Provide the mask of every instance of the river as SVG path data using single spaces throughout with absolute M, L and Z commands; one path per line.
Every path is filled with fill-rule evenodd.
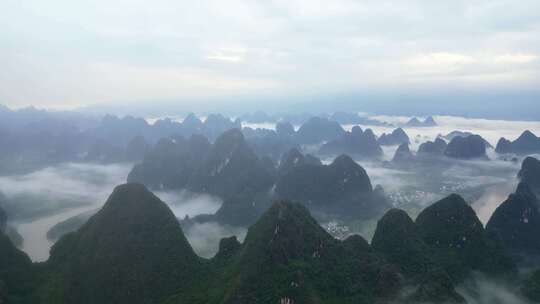
M 49 255 L 49 251 L 53 244 L 54 243 L 48 240 L 46 234 L 53 226 L 78 214 L 98 208 L 100 205 L 89 205 L 79 208 L 69 209 L 63 212 L 28 222 L 20 223 L 16 225 L 18 232 L 23 238 L 22 250 L 27 253 L 32 261 L 37 262 L 47 261 Z

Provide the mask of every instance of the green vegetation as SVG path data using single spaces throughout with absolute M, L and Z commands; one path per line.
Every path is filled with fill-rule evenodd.
M 402 273 L 408 277 L 421 277 L 434 267 L 429 247 L 422 239 L 415 224 L 405 211 L 397 209 L 390 209 L 379 221 L 372 242 L 372 248 L 390 262 L 399 266 Z
M 524 283 L 521 289 L 522 293 L 529 299 L 532 301 L 536 302 L 540 302 L 540 270 L 537 270 L 531 274 Z
M 521 169 L 518 174 L 521 181 L 527 183 L 536 195 L 540 195 L 540 160 L 533 157 L 526 157 L 522 163 Z
M 34 269 L 30 260 L 26 255 L 15 247 L 4 233 L 0 231 L 0 303 L 33 303 L 33 300 L 31 296 L 32 291 L 35 287 L 36 281 L 36 270 Z
M 347 155 L 340 155 L 329 165 L 306 164 L 292 168 L 277 181 L 276 188 L 276 194 L 278 198 L 302 202 L 311 209 L 332 214 L 338 214 L 356 219 L 361 218 L 369 218 L 377 215 L 387 207 L 384 197 L 373 190 L 370 180 L 365 170 Z
M 459 195 L 453 194 L 428 207 L 419 214 L 416 220 L 418 230 L 424 242 L 429 246 L 433 253 L 435 262 L 446 270 L 452 279 L 456 281 L 461 281 L 472 271 L 478 271 L 494 275 L 505 275 L 515 272 L 515 265 L 500 242 L 489 238 L 480 221 L 471 207 Z
M 16 249 L 5 235 L 0 235 L 0 303 L 70 304 L 74 303 L 197 304 L 306 303 L 385 303 L 394 301 L 408 303 L 465 303 L 464 299 L 454 288 L 455 284 L 463 282 L 473 270 L 492 276 L 514 275 L 515 267 L 500 243 L 490 238 L 473 211 L 459 195 L 451 195 L 422 211 L 415 222 L 403 211 L 393 208 L 379 220 L 371 247 L 361 236 L 351 236 L 342 241 L 334 238 L 323 229 L 303 204 L 277 201 L 251 226 L 243 244 L 234 237 L 221 239 L 218 253 L 211 259 L 200 259 L 192 250 L 171 210 L 141 184 L 126 184 L 117 187 L 99 212 L 94 215 L 79 229 L 62 237 L 52 248 L 50 258 L 46 263 L 32 264 L 26 255 Z M 534 300 L 538 296 L 539 274 L 534 274 L 522 287 L 523 294 Z
M 495 211 L 486 225 L 486 230 L 504 242 L 507 248 L 510 248 L 515 254 L 540 254 L 540 243 L 537 238 L 540 234 L 540 210 L 539 212 L 540 203 L 527 184 L 521 181 L 515 193 L 510 195 Z
M 452 281 L 445 271 L 439 269 L 432 271 L 426 275 L 419 287 L 407 300 L 413 303 L 437 303 L 454 304 L 466 303 L 466 300 L 458 293 L 454 289 L 454 285 Z
M 195 254 L 184 236 L 177 220 L 167 206 L 143 186 L 138 184 L 126 184 L 116 188 L 102 209 L 77 231 L 61 238 L 51 249 L 51 255 L 46 267 L 53 280 L 45 284 L 47 293 L 42 294 L 45 303 L 55 303 L 57 298 L 63 298 L 65 303 L 153 303 L 186 286 L 197 278 L 202 269 L 200 260 Z
M 166 303 L 187 303 L 186 299 L 197 299 L 202 303 L 278 303 L 282 299 L 291 299 L 295 303 L 372 303 L 375 299 L 394 294 L 398 289 L 398 273 L 373 253 L 365 241 L 356 237 L 342 242 L 329 235 L 311 216 L 303 205 L 277 201 L 249 230 L 245 241 L 240 248 L 232 238 L 223 242 L 219 252 L 211 262 L 215 267 L 213 284 L 207 289 L 212 292 L 201 293 L 201 288 L 181 293 L 171 299 Z M 225 255 L 231 263 L 223 263 Z M 199 298 L 205 293 L 206 298 Z

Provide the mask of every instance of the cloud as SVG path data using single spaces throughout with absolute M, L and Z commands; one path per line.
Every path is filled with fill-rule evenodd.
M 439 115 L 434 117 L 438 125 L 434 127 L 424 128 L 404 127 L 405 131 L 411 139 L 412 143 L 412 147 L 415 151 L 421 143 L 427 140 L 434 140 L 439 134 L 444 135 L 456 130 L 469 132 L 480 135 L 494 146 L 502 136 L 513 141 L 525 130 L 529 130 L 540 136 L 540 122 L 536 121 L 502 120 L 472 118 L 457 116 L 443 116 Z M 411 117 L 409 116 L 399 116 L 377 115 L 371 117 L 377 119 L 398 125 L 406 123 Z M 371 128 L 377 136 L 381 134 L 391 132 L 393 128 L 374 126 L 364 126 Z
M 240 0 L 227 1 L 205 0 L 196 2 L 160 0 L 150 3 L 142 1 L 76 1 L 61 0 L 48 3 L 37 0 L 19 1 L 7 0 L 0 3 L 0 10 L 11 12 L 0 20 L 0 62 L 4 68 L 0 71 L 0 100 L 13 107 L 33 103 L 40 106 L 77 105 L 88 103 L 177 98 L 189 106 L 191 97 L 250 93 L 256 95 L 280 94 L 285 96 L 299 92 L 324 93 L 357 89 L 452 88 L 457 85 L 477 88 L 486 85 L 502 88 L 536 88 L 540 76 L 537 57 L 540 53 L 539 3 L 535 1 L 454 1 L 450 3 L 421 1 L 392 2 L 339 0 L 335 1 L 256 1 Z
M 247 233 L 247 228 L 226 226 L 213 222 L 209 222 L 207 223 L 196 223 L 184 230 L 186 237 L 196 253 L 201 257 L 210 258 L 214 256 L 217 252 L 219 247 L 219 242 L 223 237 L 237 236 L 237 239 L 242 243 Z
M 411 58 L 404 60 L 404 64 L 414 67 L 432 68 L 435 67 L 452 67 L 456 68 L 460 66 L 475 64 L 521 64 L 533 62 L 538 59 L 538 55 L 534 54 L 515 53 L 494 55 L 490 54 L 468 55 L 457 53 L 437 52 L 433 53 L 416 55 Z
M 437 53 L 424 54 L 418 55 L 406 60 L 405 59 L 405 64 L 413 66 L 433 67 L 442 66 L 455 66 L 467 64 L 472 64 L 478 61 L 473 57 L 461 54 L 455 53 L 435 52 Z
M 495 56 L 494 61 L 498 63 L 518 63 L 520 64 L 532 62 L 538 59 L 538 55 L 534 54 L 507 54 L 503 55 Z
M 517 304 L 527 304 L 531 302 L 518 295 L 516 288 L 507 284 L 503 284 L 478 273 L 473 275 L 473 276 L 463 283 L 456 287 L 456 291 L 463 295 L 467 302 L 471 304 L 487 304 L 494 303 Z
M 219 209 L 222 203 L 222 199 L 206 194 L 199 194 L 191 193 L 188 191 L 184 190 L 182 191 L 158 191 L 154 193 L 169 206 L 177 218 L 181 219 L 186 216 L 193 217 L 200 214 L 213 214 Z
M 366 170 L 371 180 L 373 185 L 380 184 L 396 207 L 407 210 L 412 217 L 416 216 L 422 209 L 451 193 L 457 193 L 463 196 L 475 210 L 483 224 L 487 223 L 493 212 L 509 195 L 515 191 L 520 163 L 502 160 L 494 153 L 492 149 L 488 149 L 488 154 L 491 160 L 454 160 L 442 158 L 436 162 L 429 162 L 412 166 L 397 166 L 390 164 L 381 164 L 376 162 L 358 161 Z M 414 128 L 404 127 L 405 131 L 411 139 L 411 150 L 416 151 L 420 144 L 428 140 L 433 140 L 440 134 L 445 135 L 454 130 L 466 131 L 481 135 L 495 146 L 501 135 L 514 141 L 524 130 L 528 129 L 540 135 L 540 124 L 535 121 L 514 121 L 479 119 L 450 116 L 434 116 L 439 126 L 424 128 Z M 403 124 L 412 117 L 404 116 L 370 116 L 374 118 L 396 124 Z M 394 128 L 374 126 L 361 126 L 372 128 L 377 135 L 390 132 Z M 384 159 L 389 160 L 395 151 L 396 146 L 384 148 Z
M 13 176 L 0 176 L 0 189 L 8 199 L 7 209 L 11 222 L 24 239 L 22 249 L 35 261 L 45 261 L 49 255 L 49 250 L 53 243 L 47 239 L 46 234 L 54 225 L 91 210 L 100 209 L 117 185 L 125 183 L 127 175 L 132 168 L 132 164 L 112 164 L 106 165 L 71 163 L 66 163 L 39 170 L 29 174 Z M 219 198 L 204 194 L 196 194 L 185 191 L 158 191 L 154 193 L 169 206 L 177 218 L 184 218 L 187 214 L 191 217 L 200 214 L 214 213 L 221 206 L 222 202 Z M 194 247 L 203 254 L 216 251 L 220 236 L 238 235 L 240 238 L 244 234 L 242 229 L 224 227 L 217 225 L 196 226 L 189 230 Z M 201 234 L 208 231 L 206 236 Z
M 0 177 L 0 189 L 8 199 L 8 204 L 4 206 L 8 213 L 9 220 L 23 238 L 22 250 L 26 252 L 33 261 L 45 261 L 49 255 L 49 250 L 53 243 L 46 238 L 47 231 L 56 224 L 79 214 L 101 207 L 116 186 L 125 182 L 128 173 L 131 169 L 131 164 L 100 165 L 71 163 L 65 163 L 22 175 Z
M 247 50 L 243 48 L 234 48 L 228 47 L 230 48 L 221 48 L 215 51 L 212 51 L 206 58 L 213 60 L 224 61 L 226 62 L 237 63 L 245 61 L 245 57 L 247 52 Z
M 224 55 L 220 53 L 218 53 L 216 54 L 207 56 L 208 59 L 221 61 L 232 62 L 240 62 L 244 60 L 242 57 L 238 56 Z
M 512 182 L 502 183 L 486 188 L 483 194 L 476 201 L 471 204 L 472 207 L 475 211 L 478 217 L 485 226 L 493 214 L 493 213 L 500 204 L 506 200 L 510 194 L 514 192 L 517 184 L 517 180 Z
M 11 202 L 6 207 L 10 213 L 10 217 L 14 220 L 23 221 L 31 220 L 33 218 L 56 213 L 63 210 L 98 204 L 103 204 L 112 191 L 117 185 L 125 182 L 127 175 L 131 169 L 131 164 L 102 165 L 71 163 L 66 163 L 49 167 L 28 174 L 11 176 L 0 176 L 0 189 Z

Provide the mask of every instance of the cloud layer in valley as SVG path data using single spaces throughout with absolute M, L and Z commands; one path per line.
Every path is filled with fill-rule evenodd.
M 22 175 L 0 177 L 0 190 L 8 197 L 7 209 L 11 223 L 23 238 L 22 249 L 35 261 L 43 261 L 47 259 L 52 242 L 45 237 L 47 233 L 54 225 L 89 211 L 100 208 L 117 185 L 124 183 L 132 165 L 128 164 L 112 164 L 106 165 L 66 163 Z M 214 213 L 221 205 L 221 200 L 213 196 L 192 194 L 184 191 L 174 192 L 157 191 L 156 195 L 169 205 L 174 214 L 179 218 L 201 214 Z M 217 225 L 210 225 L 196 226 L 189 230 L 188 236 L 193 243 L 193 247 L 199 252 L 204 255 L 217 250 L 220 236 L 238 235 L 242 238 L 243 232 L 236 229 L 228 229 Z M 209 236 L 200 235 L 210 227 Z
M 131 168 L 129 164 L 100 165 L 89 164 L 65 163 L 22 175 L 0 177 L 0 189 L 8 199 L 7 210 L 10 220 L 23 238 L 22 249 L 35 261 L 47 260 L 52 243 L 47 239 L 46 234 L 49 229 L 56 224 L 79 214 L 102 206 L 115 186 L 125 182 L 126 176 Z
M 220 240 L 225 237 L 236 236 L 239 241 L 242 243 L 247 233 L 247 229 L 242 227 L 232 227 L 213 222 L 208 222 L 206 223 L 196 223 L 184 230 L 186 237 L 196 253 L 201 257 L 210 258 L 216 254 L 218 250 Z

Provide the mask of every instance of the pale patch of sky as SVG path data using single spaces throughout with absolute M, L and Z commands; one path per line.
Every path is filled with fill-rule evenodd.
M 172 1 L 83 0 L 79 1 L 4 0 L 0 4 L 3 15 L 0 19 L 0 103 L 13 107 L 32 105 L 43 107 L 70 107 L 88 104 L 179 98 L 248 94 L 254 96 L 272 93 L 284 96 L 300 92 L 323 93 L 357 89 L 399 90 L 411 88 L 423 90 L 463 87 L 481 90 L 537 88 L 540 81 L 540 2 L 535 0 L 513 1 L 508 0 L 454 1 L 410 1 L 232 0 Z

